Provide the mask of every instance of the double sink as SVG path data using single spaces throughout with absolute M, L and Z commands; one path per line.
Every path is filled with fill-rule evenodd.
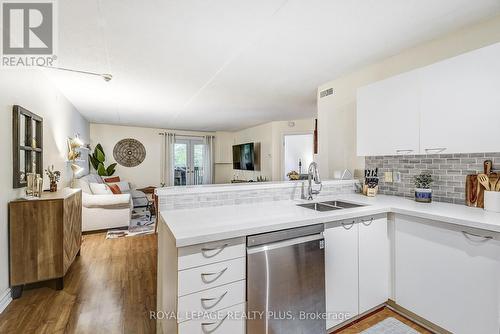
M 326 202 L 312 203 L 298 204 L 298 206 L 302 207 L 321 212 L 328 211 L 347 209 L 366 206 L 365 205 L 357 204 L 350 203 L 341 201 L 324 201 Z

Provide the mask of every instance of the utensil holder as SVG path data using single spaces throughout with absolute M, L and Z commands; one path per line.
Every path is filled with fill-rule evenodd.
M 496 212 L 500 212 L 500 192 L 492 191 L 485 191 L 484 194 L 484 209 L 488 211 Z

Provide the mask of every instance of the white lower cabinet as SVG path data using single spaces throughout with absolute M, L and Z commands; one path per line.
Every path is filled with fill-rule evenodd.
M 395 298 L 396 303 L 423 318 L 455 334 L 469 334 L 473 333 L 500 334 L 500 240 L 499 235 L 491 232 L 454 227 L 442 223 L 403 216 L 397 216 L 395 226 Z
M 355 316 L 386 302 L 389 295 L 389 242 L 386 215 L 375 217 L 366 217 L 327 224 L 325 232 L 326 309 L 329 316 L 327 323 L 327 329 L 338 325 Z
M 210 333 L 217 334 L 245 334 L 245 327 L 246 322 L 241 318 L 246 309 L 246 304 L 243 303 L 235 306 L 212 313 L 208 316 L 190 320 L 179 324 L 178 330 L 178 334 L 206 334 Z
M 390 251 L 388 230 L 387 217 L 381 218 L 362 218 L 359 223 L 359 314 L 363 313 L 386 302 L 389 297 L 390 257 Z
M 324 233 L 325 243 L 325 272 L 326 278 L 325 282 L 326 304 L 326 309 L 328 316 L 326 324 L 327 329 L 331 328 L 353 317 L 358 315 L 358 226 L 355 220 L 335 223 L 327 228 Z

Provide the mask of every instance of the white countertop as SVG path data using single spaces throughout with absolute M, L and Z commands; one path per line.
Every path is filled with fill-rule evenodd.
M 420 203 L 399 197 L 382 195 L 372 198 L 357 194 L 345 194 L 334 197 L 325 197 L 315 201 L 320 202 L 335 199 L 367 205 L 357 208 L 319 212 L 295 205 L 306 201 L 295 201 L 291 200 L 259 203 L 246 205 L 236 205 L 169 211 L 162 211 L 161 214 L 176 241 L 177 247 L 181 247 L 208 242 L 256 234 L 319 223 L 323 223 L 382 213 L 392 213 L 408 215 L 426 219 L 441 221 L 452 224 L 496 232 L 500 232 L 500 213 L 489 212 L 479 208 L 436 202 L 429 204 Z

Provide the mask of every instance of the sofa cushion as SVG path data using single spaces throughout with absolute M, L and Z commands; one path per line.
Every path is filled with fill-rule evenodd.
M 120 209 L 131 208 L 131 198 L 129 194 L 109 195 L 94 195 L 83 193 L 82 196 L 82 201 L 83 207 L 90 208 L 115 209 Z
M 112 192 L 109 187 L 105 184 L 95 183 L 90 183 L 89 185 L 93 195 L 99 195 L 112 194 Z

